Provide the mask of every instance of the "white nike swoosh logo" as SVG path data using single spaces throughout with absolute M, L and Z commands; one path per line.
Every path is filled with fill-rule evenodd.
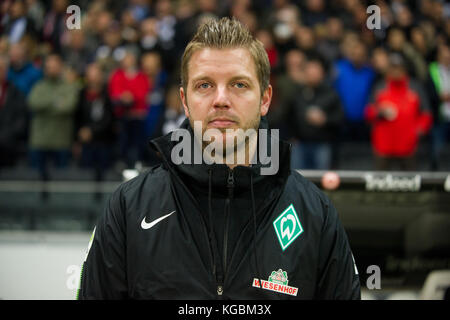
M 149 229 L 151 228 L 158 223 L 164 219 L 168 217 L 174 213 L 176 212 L 174 211 L 157 219 L 149 223 L 146 223 L 145 218 L 145 216 L 143 219 L 141 223 L 142 230 L 143 229 Z

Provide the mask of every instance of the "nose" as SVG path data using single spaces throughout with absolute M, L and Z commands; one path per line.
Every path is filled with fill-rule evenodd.
M 226 86 L 217 86 L 213 103 L 214 108 L 229 108 L 232 106 L 231 105 L 229 97 L 229 93 Z

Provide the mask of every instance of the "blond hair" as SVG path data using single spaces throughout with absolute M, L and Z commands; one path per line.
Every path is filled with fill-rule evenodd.
M 261 42 L 253 37 L 249 30 L 245 27 L 237 20 L 233 18 L 224 17 L 219 20 L 215 19 L 209 19 L 198 28 L 197 32 L 186 47 L 182 57 L 181 68 L 181 84 L 186 91 L 188 80 L 188 70 L 189 62 L 194 52 L 203 48 L 224 49 L 244 48 L 249 50 L 255 65 L 258 79 L 262 95 L 269 85 L 270 71 L 270 66 L 267 54 Z

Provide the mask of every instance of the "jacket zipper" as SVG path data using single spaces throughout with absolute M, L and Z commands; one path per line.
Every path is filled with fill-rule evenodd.
M 234 180 L 233 171 L 231 170 L 230 169 L 227 182 L 228 194 L 228 198 L 226 199 L 225 212 L 225 223 L 224 238 L 223 245 L 224 243 L 223 252 L 223 257 L 224 273 L 226 273 L 227 267 L 227 259 L 228 241 L 229 221 L 230 219 L 231 201 L 233 197 L 234 184 Z
M 233 197 L 234 185 L 234 177 L 233 172 L 230 168 L 227 181 L 228 196 L 226 200 L 225 209 L 225 225 L 223 245 L 223 273 L 226 274 L 227 266 L 227 261 L 228 239 L 229 223 L 230 217 L 231 201 Z M 222 297 L 223 291 L 223 281 L 219 281 L 217 289 L 217 294 Z

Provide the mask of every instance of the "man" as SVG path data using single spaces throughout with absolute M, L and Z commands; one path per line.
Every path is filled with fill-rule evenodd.
M 147 78 L 152 89 L 148 92 L 146 100 L 147 107 L 149 110 L 146 120 L 146 136 L 154 138 L 160 135 L 155 135 L 158 123 L 161 118 L 164 111 L 164 104 L 165 88 L 167 84 L 168 76 L 167 72 L 163 68 L 160 53 L 156 51 L 151 51 L 143 54 L 141 60 L 142 69 Z
M 358 39 L 354 39 L 348 36 L 343 42 L 342 47 L 344 58 L 336 62 L 335 67 L 335 75 L 334 86 L 338 93 L 341 99 L 345 114 L 345 124 L 342 128 L 342 139 L 345 141 L 367 141 L 369 136 L 366 124 L 364 121 L 364 109 L 368 101 L 375 76 L 373 69 L 367 63 L 367 47 Z
M 148 107 L 146 103 L 146 98 L 151 88 L 147 77 L 140 69 L 138 63 L 138 54 L 131 49 L 127 49 L 121 61 L 121 67 L 114 71 L 110 78 L 108 85 L 108 89 L 114 108 L 114 112 L 120 125 L 119 136 L 120 157 L 126 162 L 127 167 L 134 168 L 136 162 L 144 160 L 145 156 L 146 142 L 145 123 L 148 113 Z
M 51 54 L 46 58 L 45 65 L 45 77 L 36 84 L 31 91 L 27 99 L 29 108 L 32 113 L 29 143 L 31 150 L 32 162 L 39 169 L 42 180 L 48 180 L 47 160 L 52 157 L 58 167 L 63 167 L 67 165 L 70 155 L 70 150 L 73 141 L 74 119 L 74 114 L 78 98 L 78 89 L 76 85 L 68 83 L 63 79 L 63 70 L 64 66 L 63 62 L 58 54 Z
M 21 43 L 17 43 L 11 45 L 9 52 L 10 60 L 10 67 L 8 73 L 8 80 L 15 84 L 16 87 L 21 91 L 24 96 L 27 96 L 37 81 L 39 81 L 42 77 L 42 73 L 41 69 L 36 67 L 29 61 L 27 57 L 26 48 L 25 44 Z
M 372 125 L 372 145 L 375 156 L 375 170 L 416 170 L 415 157 L 420 139 L 424 135 L 430 130 L 432 123 L 432 117 L 427 96 L 420 84 L 409 78 L 404 59 L 397 53 L 392 53 L 389 58 L 389 69 L 386 76 L 386 80 L 378 84 L 374 91 L 372 100 L 365 110 L 365 117 Z
M 288 124 L 286 122 L 285 115 L 289 107 L 289 103 L 298 90 L 298 89 L 305 81 L 305 73 L 306 55 L 298 49 L 291 49 L 286 54 L 284 58 L 284 71 L 274 79 L 274 88 L 275 88 L 270 111 L 267 117 L 269 124 L 269 126 L 280 129 L 280 137 L 285 140 L 292 140 L 295 146 L 295 142 L 292 134 L 289 130 Z
M 107 90 L 104 79 L 104 75 L 98 63 L 93 63 L 87 66 L 85 76 L 85 85 L 80 92 L 79 99 L 75 115 L 76 137 L 76 145 L 81 152 L 81 166 L 95 169 L 95 178 L 97 182 L 103 180 L 104 174 L 111 162 L 111 151 L 114 140 L 114 120 L 112 106 Z
M 9 60 L 6 55 L 0 54 L 0 167 L 14 165 L 18 159 L 21 148 L 25 145 L 26 127 L 27 123 L 26 114 L 27 110 L 24 96 L 21 93 L 11 82 L 7 80 L 7 73 L 9 64 Z
M 432 165 L 435 170 L 442 168 L 442 154 L 445 149 L 445 145 L 450 142 L 450 46 L 447 42 L 439 46 L 437 52 L 437 60 L 429 64 L 430 79 L 427 83 L 427 86 L 431 101 L 432 99 L 433 114 L 435 122 L 432 131 Z
M 329 170 L 331 168 L 332 156 L 332 144 L 337 136 L 344 116 L 339 97 L 333 88 L 324 82 L 325 78 L 325 72 L 323 64 L 319 59 L 311 59 L 306 63 L 305 72 L 305 84 L 301 86 L 297 94 L 293 97 L 290 109 L 287 115 L 286 121 L 291 124 L 291 130 L 295 135 L 299 142 L 293 149 L 292 168 Z
M 289 168 L 289 145 L 263 134 L 267 128 L 266 116 L 271 101 L 272 88 L 269 84 L 270 66 L 264 49 L 238 21 L 224 18 L 218 21 L 213 19 L 200 26 L 198 32 L 187 46 L 182 59 L 180 96 L 187 119 L 178 130 L 152 141 L 153 148 L 162 156 L 163 164 L 152 168 L 149 172 L 121 185 L 111 198 L 104 214 L 97 224 L 83 267 L 79 299 L 314 299 L 360 299 L 359 279 L 348 242 L 335 210 L 327 197 L 310 182 Z M 204 158 L 200 164 L 186 161 L 176 165 L 179 159 L 173 151 L 179 146 L 173 139 L 181 132 L 188 132 L 195 137 L 189 146 L 194 148 L 194 159 L 200 136 L 208 135 L 216 143 L 226 142 L 222 152 L 233 151 L 235 157 L 245 149 L 246 156 L 238 161 L 207 163 L 210 158 Z M 259 140 L 256 150 L 252 141 L 265 139 L 273 146 L 280 145 L 279 151 L 271 149 L 271 156 L 279 152 L 279 170 L 273 175 L 262 174 L 265 164 L 260 152 L 262 148 Z M 250 130 L 258 129 L 259 135 L 250 135 L 245 143 L 233 144 L 235 129 Z M 189 152 L 183 149 L 183 157 Z

